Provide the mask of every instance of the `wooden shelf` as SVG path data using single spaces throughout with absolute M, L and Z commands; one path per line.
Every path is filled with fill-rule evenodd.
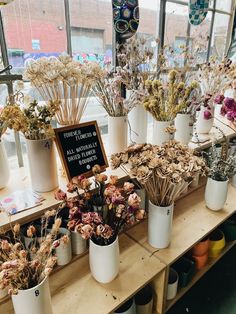
M 167 249 L 157 250 L 149 245 L 147 241 L 147 221 L 142 222 L 129 230 L 125 233 L 134 240 L 139 243 L 147 250 L 158 258 L 167 265 L 174 263 L 179 258 L 192 248 L 191 247 L 203 238 L 232 215 L 236 210 L 236 189 L 229 185 L 228 198 L 223 210 L 216 212 L 212 211 L 206 208 L 204 198 L 204 187 L 203 187 L 196 191 L 177 201 L 174 208 L 174 218 L 170 245 Z
M 236 243 L 236 241 L 232 241 L 232 242 L 226 244 L 225 248 L 223 249 L 221 253 L 218 257 L 214 259 L 210 259 L 207 265 L 202 269 L 196 272 L 195 276 L 193 278 L 189 284 L 185 287 L 180 289 L 177 294 L 175 298 L 172 300 L 166 301 L 166 312 L 185 294 L 188 290 L 192 288 L 192 287 L 197 281 L 201 279 L 204 274 L 210 269 L 227 253 Z
M 164 264 L 158 260 L 155 256 L 152 256 L 138 244 L 124 234 L 119 238 L 120 246 L 120 271 L 118 276 L 115 280 L 108 284 L 101 284 L 95 281 L 91 275 L 89 265 L 88 255 L 86 255 L 55 273 L 50 276 L 50 285 L 52 297 L 53 309 L 54 313 L 61 314 L 89 313 L 104 314 L 111 313 L 117 308 L 131 297 L 144 286 L 155 278 L 162 275 L 166 268 Z M 9 314 L 14 314 L 11 300 L 0 305 L 0 313 Z

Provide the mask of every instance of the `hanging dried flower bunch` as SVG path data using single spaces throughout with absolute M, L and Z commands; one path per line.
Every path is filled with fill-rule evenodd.
M 162 146 L 156 146 L 149 144 L 143 144 L 130 146 L 128 149 L 121 153 L 112 155 L 111 162 L 113 168 L 122 167 L 132 177 L 136 178 L 138 181 L 145 189 L 151 202 L 156 205 L 161 206 L 168 206 L 172 204 L 186 188 L 198 174 L 204 175 L 206 166 L 203 158 L 199 157 L 196 152 L 174 141 L 172 141 Z
M 57 57 L 59 58 L 51 57 L 47 58 L 43 57 L 35 61 L 31 61 L 27 66 L 24 75 L 24 80 L 30 80 L 32 85 L 37 88 L 42 98 L 46 101 L 60 101 L 60 105 L 56 117 L 58 123 L 62 125 L 75 124 L 79 123 L 86 107 L 87 102 L 94 80 L 94 63 L 86 63 L 82 64 L 78 61 L 74 61 L 70 56 L 65 55 Z
M 165 84 L 160 80 L 147 80 L 145 83 L 146 88 L 149 95 L 144 100 L 143 104 L 146 110 L 151 113 L 154 118 L 158 121 L 172 121 L 176 117 L 177 113 L 184 112 L 188 110 L 194 100 L 191 96 L 193 92 L 198 86 L 197 82 L 193 82 L 188 86 L 184 82 L 180 80 L 178 72 L 175 70 L 170 70 L 167 83 Z

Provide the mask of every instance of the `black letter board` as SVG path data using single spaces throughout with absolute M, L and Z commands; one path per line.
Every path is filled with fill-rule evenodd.
M 60 156 L 62 162 L 65 169 L 68 180 L 70 180 L 74 177 L 82 174 L 87 177 L 92 176 L 92 167 L 97 164 L 104 170 L 108 167 L 108 163 L 98 127 L 96 120 L 87 123 L 54 129 L 56 137 L 56 142 L 57 146 Z

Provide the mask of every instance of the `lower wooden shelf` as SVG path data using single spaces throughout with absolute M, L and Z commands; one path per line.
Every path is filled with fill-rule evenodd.
M 154 256 L 150 256 L 150 254 L 138 244 L 124 234 L 119 237 L 120 255 L 120 268 L 119 275 L 110 284 L 101 284 L 95 281 L 90 272 L 89 263 L 89 258 L 87 254 L 56 272 L 50 276 L 50 286 L 52 298 L 53 312 L 59 314 L 74 314 L 79 313 L 94 314 L 107 314 L 111 313 L 135 294 L 148 283 L 154 280 L 158 280 L 158 277 L 164 278 L 163 274 L 166 270 L 165 264 L 161 262 Z M 8 301 L 0 305 L 0 313 L 9 314 L 14 314 L 12 303 L 9 299 Z M 161 281 L 160 286 L 164 286 L 164 281 Z
M 232 242 L 227 243 L 225 247 L 222 251 L 220 255 L 216 258 L 212 259 L 210 259 L 207 265 L 202 269 L 198 271 L 197 272 L 194 276 L 190 283 L 189 283 L 187 287 L 183 288 L 180 289 L 177 294 L 175 298 L 166 302 L 166 307 L 165 311 L 167 312 L 186 292 L 190 289 L 191 289 L 194 284 L 200 279 L 201 279 L 206 272 L 210 269 L 227 253 L 236 243 L 236 241 L 232 241 Z

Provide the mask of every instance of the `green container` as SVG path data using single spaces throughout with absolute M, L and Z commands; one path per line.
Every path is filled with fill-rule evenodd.
M 236 240 L 236 216 L 234 215 L 229 219 L 223 223 L 223 224 L 220 228 L 223 232 L 225 236 L 226 241 L 228 242 Z
M 186 287 L 193 277 L 195 273 L 196 270 L 195 263 L 194 261 L 188 258 L 184 257 L 183 257 L 173 264 L 173 267 L 177 272 L 179 276 L 179 284 L 178 282 L 179 287 Z

